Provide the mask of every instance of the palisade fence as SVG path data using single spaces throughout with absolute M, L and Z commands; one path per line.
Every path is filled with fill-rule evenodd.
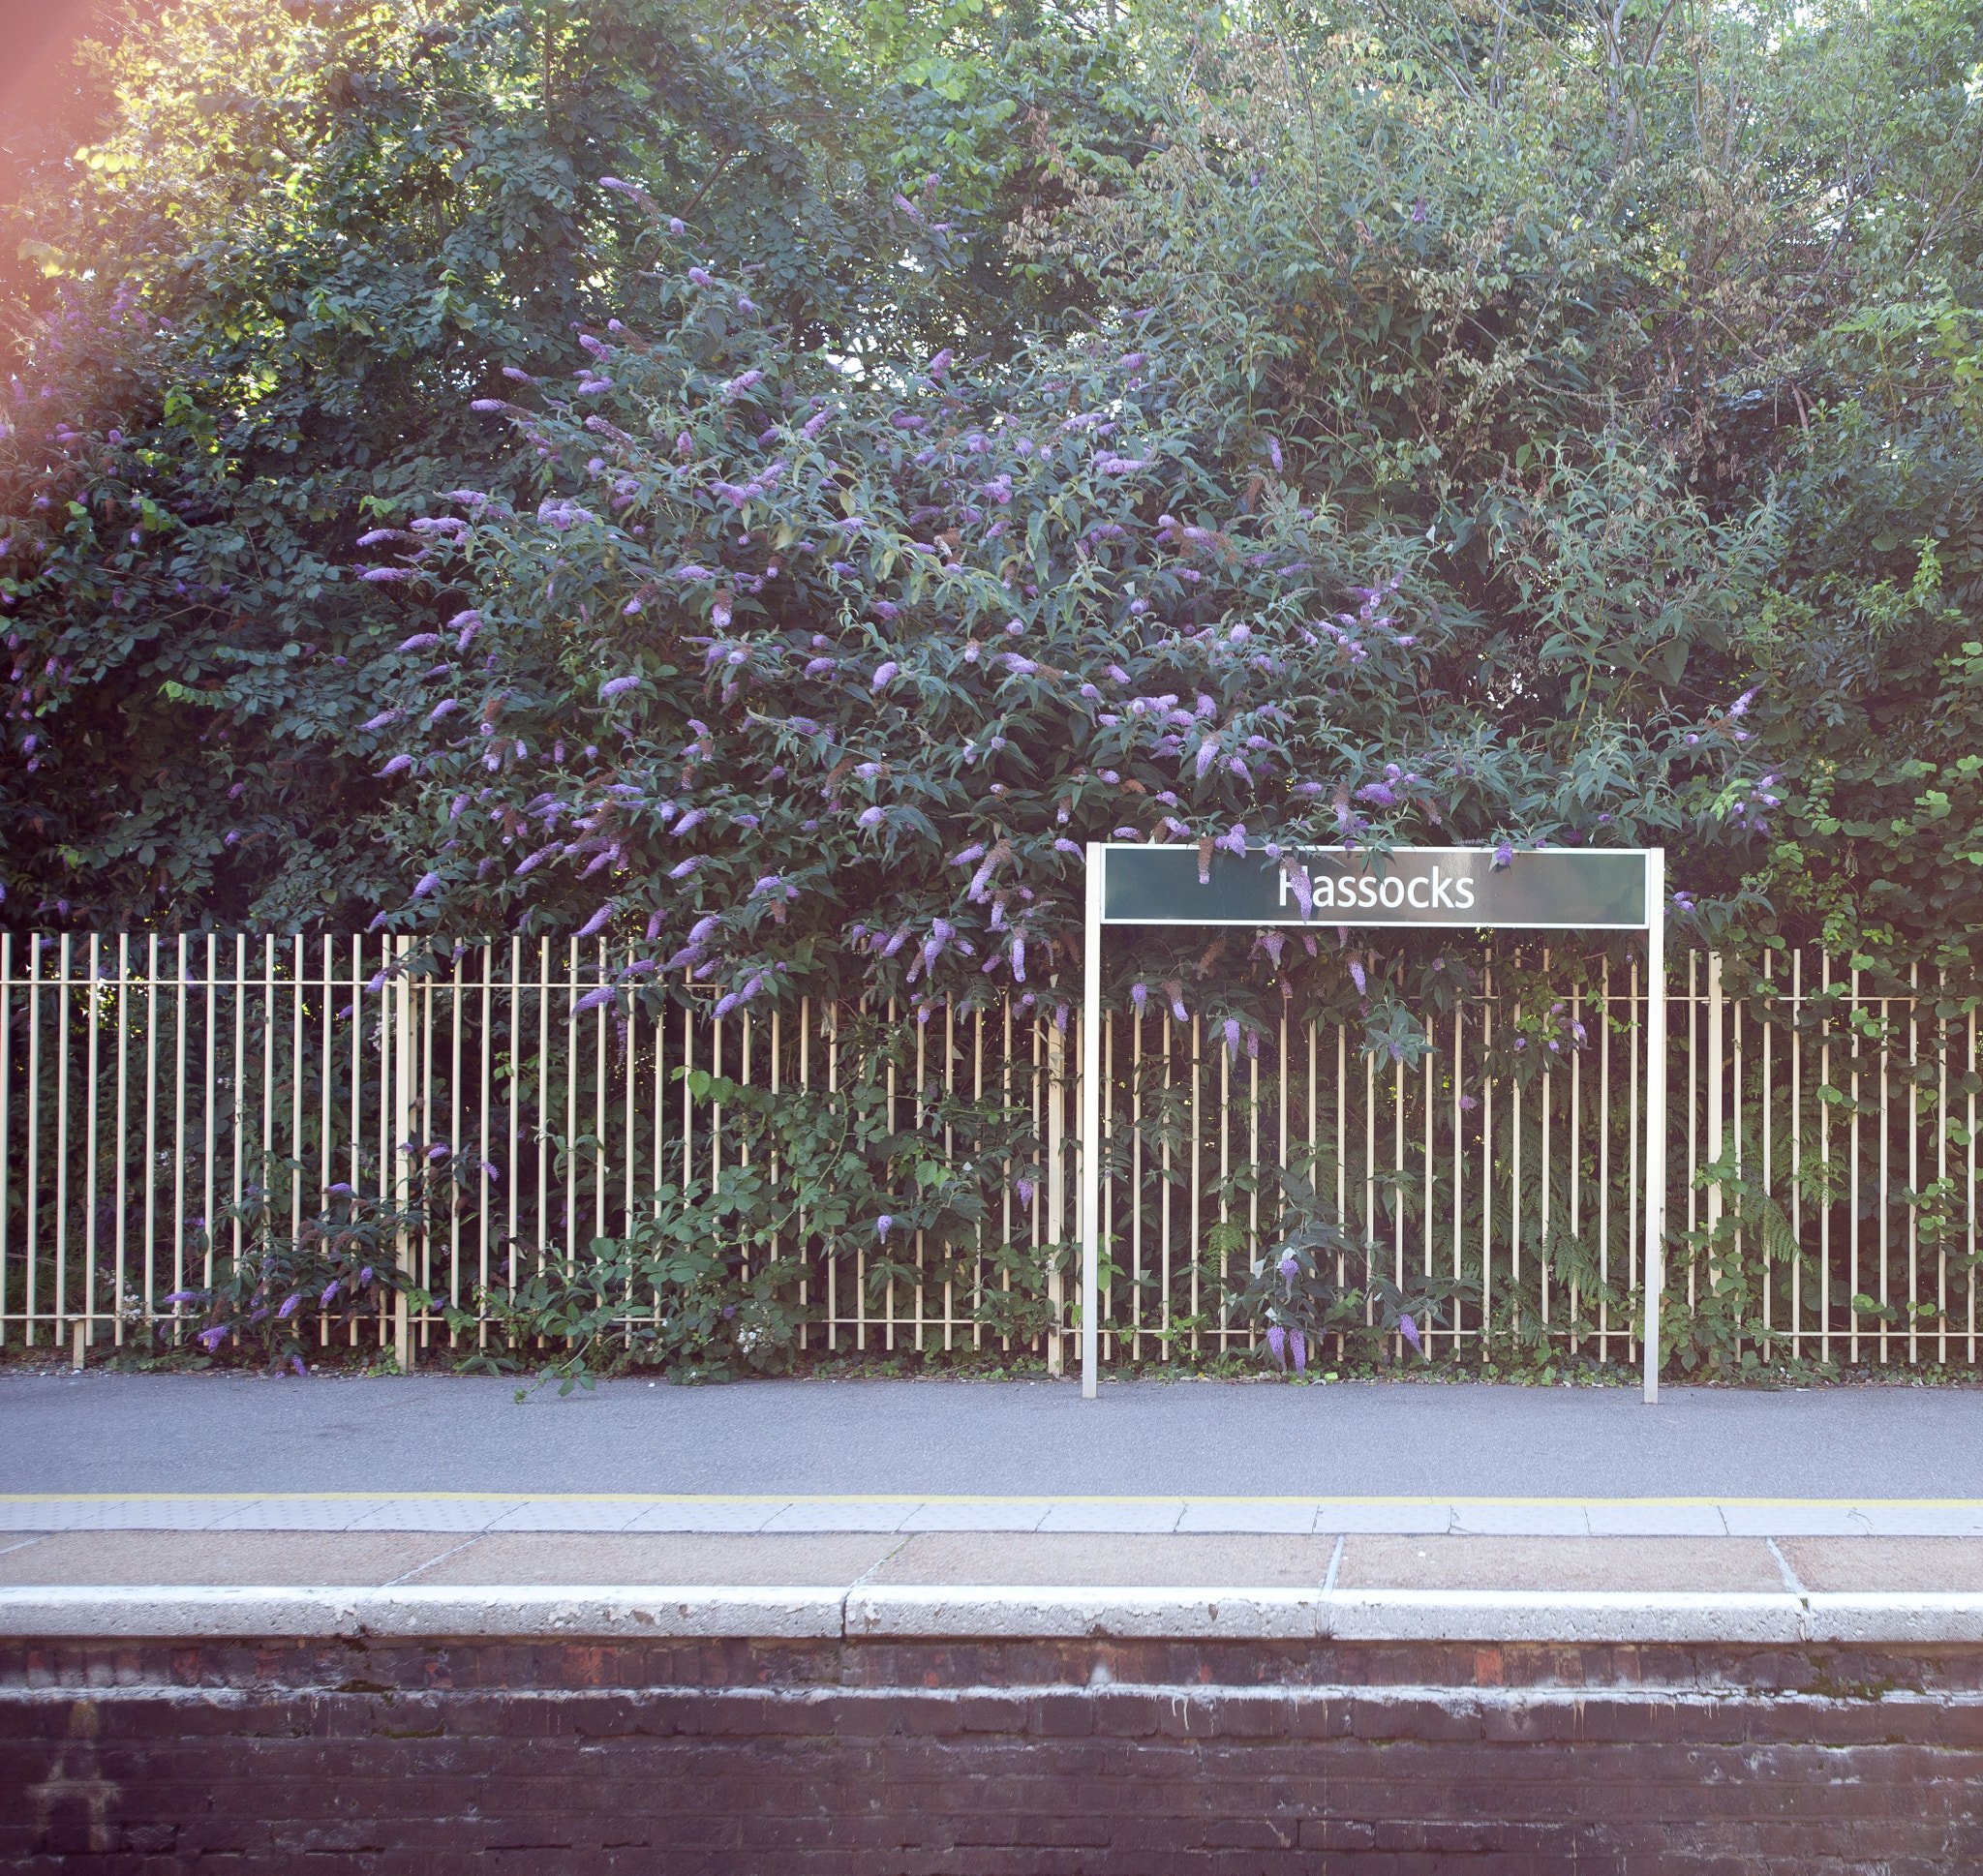
M 293 1232 L 334 1182 L 391 1179 L 396 1154 L 466 1150 L 482 1165 L 478 1192 L 417 1255 L 432 1312 L 364 1324 L 361 1340 L 435 1360 L 475 1338 L 439 1314 L 513 1286 L 530 1257 L 581 1258 L 624 1230 L 660 1186 L 704 1191 L 746 1152 L 697 1070 L 769 1091 L 836 1089 L 846 1012 L 815 1001 L 717 1020 L 693 985 L 625 1008 L 577 1006 L 628 960 L 593 941 L 503 939 L 461 949 L 438 976 L 390 975 L 405 939 L 0 935 L 0 1340 L 57 1346 L 124 1343 L 147 1322 L 168 1342 L 198 1327 L 198 1312 L 163 1299 L 209 1280 L 227 1208 L 259 1185 Z M 1562 992 L 1591 1042 L 1520 1084 L 1482 1070 L 1503 1009 L 1486 953 L 1485 996 L 1434 1029 L 1435 1050 L 1414 1065 L 1370 1058 L 1347 1028 L 1290 1023 L 1237 1050 L 1213 1026 L 1151 1011 L 1105 1019 L 1102 1358 L 1116 1363 L 1248 1347 L 1228 1287 L 1272 1241 L 1282 1165 L 1298 1166 L 1403 1289 L 1450 1279 L 1453 1293 L 1427 1327 L 1426 1351 L 1478 1363 L 1520 1345 L 1612 1363 L 1638 1359 L 1644 996 L 1635 963 Z M 1724 993 L 1719 958 L 1698 952 L 1676 960 L 1669 983 L 1667 1308 L 1718 1316 L 1758 1358 L 1894 1363 L 1976 1361 L 1976 1017 L 1938 1017 L 1932 984 L 1900 998 L 1861 997 L 1858 974 L 1810 953 L 1778 953 L 1745 1001 Z M 874 1011 L 896 1043 L 884 1093 L 891 1129 L 940 1115 L 944 1149 L 964 1165 L 955 1118 L 974 1105 L 1003 1110 L 1004 1146 L 982 1163 L 987 1208 L 967 1256 L 929 1263 L 920 1238 L 876 1278 L 869 1225 L 778 1247 L 803 1263 L 801 1346 L 817 1351 L 1018 1349 L 1060 1364 L 1074 1322 L 1077 991 L 965 1016 Z

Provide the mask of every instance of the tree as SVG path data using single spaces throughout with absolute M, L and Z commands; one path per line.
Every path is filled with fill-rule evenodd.
M 590 372 L 571 392 L 551 379 L 479 408 L 510 422 L 542 463 L 535 507 L 467 489 L 374 573 L 408 586 L 477 595 L 442 632 L 414 634 L 367 731 L 395 740 L 389 767 L 418 782 L 391 815 L 407 890 L 375 923 L 445 938 L 502 927 L 625 936 L 628 963 L 593 1000 L 659 993 L 656 972 L 684 968 L 720 987 L 717 1014 L 818 995 L 969 1011 L 1007 991 L 1066 1015 L 1081 926 L 1079 857 L 1087 838 L 1184 841 L 1207 863 L 1216 850 L 1432 839 L 1500 846 L 1747 838 L 1745 815 L 1692 812 L 1701 777 L 1744 802 L 1755 777 L 1741 704 L 1704 718 L 1500 736 L 1480 696 L 1442 685 L 1477 623 L 1439 597 L 1417 554 L 1378 562 L 1266 463 L 1233 473 L 1204 442 L 1210 412 L 1181 392 L 1174 364 L 1190 343 L 1162 311 L 1140 314 L 984 375 L 941 352 L 897 383 L 849 381 L 828 355 L 796 349 L 747 288 L 683 257 L 617 318 L 578 339 Z M 1464 977 L 1429 947 L 1378 963 L 1339 939 L 1258 937 L 1258 969 L 1188 935 L 1153 933 L 1120 953 L 1112 997 L 1207 1011 L 1235 1048 L 1291 999 L 1362 1012 L 1400 1053 L 1419 1044 L 1398 999 L 1449 1008 Z
M 419 18 L 385 5 L 315 9 L 201 0 L 142 23 L 95 57 L 117 106 L 106 135 L 72 166 L 48 169 L 16 211 L 20 247 L 51 285 L 23 329 L 0 452 L 0 602 L 14 654 L 2 917 L 32 922 L 339 927 L 362 922 L 389 889 L 375 835 L 393 787 L 363 722 L 408 631 L 438 615 L 354 573 L 353 538 L 419 519 L 429 492 L 461 483 L 508 488 L 525 466 L 466 406 L 511 372 L 559 368 L 575 319 L 597 320 L 642 259 L 625 206 L 601 181 L 647 178 L 715 257 L 753 253 L 756 288 L 805 334 L 884 357 L 917 327 L 967 312 L 948 281 L 956 244 L 930 191 L 902 208 L 895 153 L 936 130 L 967 149 L 971 123 L 997 115 L 907 81 L 869 92 L 808 16 L 631 0 L 521 8 L 457 0 Z
M 1679 856 L 1707 937 L 1892 931 L 1900 959 L 1983 933 L 1968 868 L 1941 839 L 1962 818 L 1882 759 L 1902 724 L 1938 745 L 1968 733 L 1962 705 L 1933 702 L 1935 672 L 1983 630 L 1983 592 L 1961 491 L 1981 469 L 1968 393 L 1983 213 L 1983 110 L 1973 82 L 1983 45 L 1971 14 L 1919 4 L 1756 18 L 1657 8 L 1530 10 L 1384 7 L 1202 46 L 1136 176 L 1027 226 L 1024 245 L 1124 297 L 1167 299 L 1202 340 L 1178 363 L 1227 463 L 1259 465 L 1271 445 L 1305 500 L 1333 510 L 1374 561 L 1413 544 L 1437 601 L 1478 621 L 1438 682 L 1474 698 L 1501 733 L 1544 740 L 1703 711 L 1763 684 L 1750 723 L 1767 726 L 1775 784 L 1753 799 L 1702 776 L 1699 813 L 1741 813 L 1795 837 L 1778 854 L 1744 843 Z M 1895 879 L 1903 919 L 1881 911 L 1892 809 L 1830 810 L 1841 761 L 1935 823 L 1918 862 L 1959 875 L 1926 900 Z M 1868 625 L 1912 590 L 1933 598 L 1906 632 Z

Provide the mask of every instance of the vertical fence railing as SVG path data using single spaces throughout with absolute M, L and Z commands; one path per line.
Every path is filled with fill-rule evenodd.
M 700 992 L 578 1007 L 629 960 L 593 942 L 509 938 L 462 948 L 438 974 L 398 974 L 404 940 L 68 934 L 0 938 L 0 1341 L 66 1349 L 195 1326 L 166 1296 L 208 1284 L 241 1228 L 216 1222 L 259 1188 L 292 1233 L 334 1184 L 403 1189 L 420 1153 L 466 1152 L 482 1171 L 470 1204 L 419 1251 L 418 1282 L 436 1303 L 350 1329 L 352 1345 L 393 1350 L 403 1364 L 489 1337 L 487 1311 L 467 1333 L 442 1315 L 512 1290 L 533 1257 L 571 1264 L 627 1230 L 661 1187 L 711 1188 L 757 1150 L 719 1097 L 697 1097 L 688 1070 L 787 1100 L 844 1095 L 854 1022 L 900 1033 L 883 1095 L 892 1127 L 923 1125 L 940 1104 L 942 1155 L 960 1159 L 959 1116 L 1006 1109 L 1019 1160 L 1001 1162 L 962 1257 L 917 1237 L 889 1263 L 870 1246 L 825 1257 L 799 1220 L 801 1346 L 814 1352 L 973 1351 L 1070 1356 L 1080 1015 L 1031 1002 L 960 1014 L 797 1006 L 716 1019 Z M 1271 1239 L 1282 1165 L 1297 1167 L 1401 1288 L 1452 1287 L 1425 1335 L 1431 1352 L 1479 1365 L 1518 1347 L 1624 1363 L 1637 1356 L 1644 984 L 1632 961 L 1556 992 L 1589 1041 L 1515 1076 L 1496 1040 L 1522 1028 L 1518 998 L 1494 984 L 1432 1026 L 1433 1051 L 1415 1063 L 1366 1056 L 1352 1030 L 1285 1020 L 1235 1047 L 1220 1027 L 1151 1005 L 1104 1017 L 1101 1357 L 1110 1363 L 1216 1354 L 1251 1345 L 1231 1294 Z M 1740 1356 L 1903 1366 L 1977 1361 L 1976 1021 L 1917 972 L 1904 997 L 1868 994 L 1860 971 L 1811 953 L 1774 953 L 1738 998 L 1713 953 L 1676 958 L 1669 974 L 1668 1304 Z

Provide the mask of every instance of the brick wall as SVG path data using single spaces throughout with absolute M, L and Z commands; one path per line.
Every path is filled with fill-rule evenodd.
M 1983 1649 L 1882 1651 L 1062 1643 L 380 1646 L 273 1642 L 262 1645 L 49 1645 L 0 1656 L 0 1870 L 79 1872 L 295 1869 L 313 1872 L 589 1872 L 1022 1876 L 1446 1870 L 1656 1876 L 1657 1872 L 1970 1871 L 1983 1867 Z

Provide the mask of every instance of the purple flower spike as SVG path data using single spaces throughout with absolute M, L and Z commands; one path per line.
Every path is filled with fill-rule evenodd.
M 1423 1351 L 1418 1327 L 1411 1315 L 1401 1315 L 1399 1321 L 1399 1330 L 1404 1340 L 1418 1352 L 1422 1356 Z
M 328 1308 L 333 1302 L 338 1294 L 339 1285 L 338 1281 L 334 1281 L 326 1286 L 320 1299 L 320 1308 Z
M 288 1297 L 277 1312 L 278 1318 L 286 1318 L 294 1313 L 302 1299 L 300 1292 Z
M 1278 1367 L 1286 1369 L 1286 1350 L 1287 1333 L 1281 1325 L 1275 1324 L 1267 1329 L 1266 1337 L 1266 1345 Z
M 884 1214 L 878 1217 L 876 1223 L 876 1233 L 878 1239 L 885 1240 L 893 1228 L 894 1221 L 891 1215 Z
M 1287 1283 L 1291 1284 L 1299 1271 L 1298 1259 L 1291 1253 L 1283 1256 L 1277 1266 L 1279 1273 Z
M 362 1266 L 359 1272 L 359 1283 L 361 1286 L 368 1285 L 373 1281 L 374 1271 L 373 1265 Z
M 290 1365 L 297 1377 L 307 1378 L 308 1371 L 300 1356 L 291 1356 Z
M 1306 1360 L 1306 1346 L 1304 1336 L 1298 1331 L 1293 1331 L 1290 1337 L 1295 1368 L 1297 1374 L 1305 1374 Z
M 199 1333 L 195 1339 L 211 1354 L 230 1331 L 227 1325 L 217 1325 Z

